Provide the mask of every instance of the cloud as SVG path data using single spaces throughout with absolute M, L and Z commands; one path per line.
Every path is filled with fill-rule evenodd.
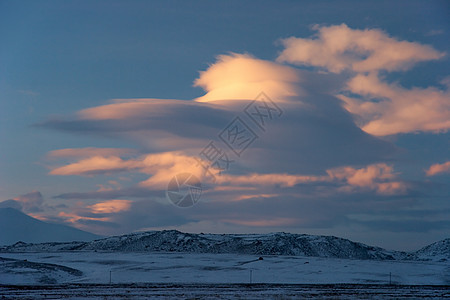
M 393 167 L 383 163 L 371 165 L 358 169 L 351 167 L 343 167 L 327 171 L 330 177 L 331 178 L 340 180 L 346 182 L 349 186 L 344 186 L 341 190 L 350 191 L 356 188 L 369 189 L 374 190 L 379 194 L 387 195 L 400 194 L 405 194 L 407 190 L 407 184 L 403 182 L 394 180 L 397 176 L 393 171 Z
M 77 227 L 101 233 L 115 234 L 149 228 L 196 228 L 203 232 L 215 223 L 220 228 L 251 231 L 260 230 L 319 228 L 353 225 L 359 226 L 363 220 L 353 220 L 348 215 L 394 212 L 393 220 L 400 209 L 423 205 L 415 196 L 427 189 L 414 181 L 405 181 L 397 170 L 402 170 L 401 150 L 389 139 L 382 139 L 377 136 L 417 131 L 438 132 L 447 130 L 448 108 L 445 100 L 449 92 L 433 88 L 406 88 L 388 82 L 378 75 L 378 71 L 406 70 L 418 62 L 438 58 L 444 55 L 428 46 L 397 40 L 378 30 L 353 30 L 341 25 L 319 29 L 317 38 L 292 40 L 277 62 L 262 60 L 247 54 L 222 55 L 200 74 L 194 85 L 205 90 L 204 96 L 188 100 L 143 98 L 137 99 L 113 99 L 101 105 L 80 110 L 72 115 L 47 120 L 39 126 L 101 138 L 106 137 L 137 144 L 140 151 L 122 148 L 99 148 L 61 149 L 50 152 L 48 157 L 68 160 L 53 167 L 49 174 L 90 176 L 109 175 L 92 184 L 98 190 L 69 192 L 55 196 L 53 200 L 67 203 L 68 207 L 61 207 L 59 219 L 69 221 Z M 180 210 L 165 199 L 165 190 L 172 177 L 183 172 L 194 173 L 204 185 L 201 202 L 191 209 Z M 237 115 L 258 136 L 241 156 L 237 157 L 219 136 Z M 243 111 L 262 91 L 282 109 L 281 117 L 266 118 L 266 127 L 262 129 Z M 220 176 L 217 170 L 211 170 L 218 180 L 214 183 L 199 163 L 200 153 L 211 141 L 234 161 Z M 299 41 L 312 49 L 303 60 L 286 59 L 288 49 L 293 50 Z M 280 64 L 284 61 L 323 68 L 331 72 L 317 72 L 317 67 L 306 70 Z M 127 177 L 130 181 L 122 182 L 119 176 Z
M 76 213 L 67 213 L 63 211 L 62 211 L 58 213 L 58 216 L 66 222 L 72 223 L 76 223 L 82 220 L 88 220 L 102 222 L 108 222 L 112 219 L 108 217 L 91 217 L 81 216 Z M 83 227 L 75 226 L 81 229 Z
M 193 101 L 164 99 L 115 99 L 106 104 L 79 111 L 74 116 L 54 118 L 35 125 L 37 126 L 60 130 L 68 132 L 127 140 L 141 145 L 145 148 L 160 151 L 172 151 L 188 147 L 194 148 L 203 147 L 207 139 L 213 136 L 234 117 L 236 108 L 225 105 L 202 103 Z M 87 148 L 83 150 L 73 150 L 86 155 L 91 152 L 103 156 L 108 154 L 119 155 L 118 151 L 124 154 L 122 150 L 115 150 Z M 49 155 L 60 155 L 69 154 L 71 150 L 65 152 L 58 151 Z
M 382 136 L 403 133 L 422 131 L 435 132 L 447 131 L 450 127 L 450 94 L 449 89 L 441 90 L 433 87 L 425 88 L 416 88 L 406 89 L 396 84 L 390 84 L 383 82 L 374 74 L 364 75 L 360 74 L 351 79 L 347 84 L 346 89 L 352 93 L 360 96 L 358 97 L 341 95 L 337 96 L 344 101 L 344 106 L 348 111 L 357 116 L 357 122 L 364 131 L 377 136 Z
M 221 173 L 221 170 L 212 167 L 204 168 L 203 166 L 208 165 L 208 161 L 203 161 L 199 158 L 183 154 L 182 151 L 141 155 L 136 158 L 123 159 L 119 157 L 110 156 L 106 157 L 96 156 L 88 158 L 83 158 L 78 161 L 52 170 L 49 174 L 56 175 L 88 175 L 109 174 L 121 172 L 135 172 L 150 175 L 148 179 L 141 181 L 138 186 L 149 189 L 164 190 L 169 182 L 175 175 L 187 172 L 192 174 L 205 184 L 240 186 L 271 186 L 290 187 L 300 184 L 338 181 L 351 187 L 370 188 L 381 194 L 388 194 L 403 193 L 407 190 L 405 184 L 398 182 L 384 182 L 396 178 L 391 166 L 384 164 L 374 164 L 363 168 L 357 169 L 349 166 L 330 169 L 326 170 L 327 175 L 313 175 L 278 173 L 263 174 L 254 172 L 241 175 Z M 114 188 L 103 192 L 114 192 Z
M 240 116 L 252 128 L 257 125 L 245 115 L 244 110 L 262 91 L 284 111 L 282 117 L 267 121 L 268 127 L 263 135 L 260 128 L 255 128 L 258 138 L 248 151 L 253 153 L 236 163 L 236 172 L 241 168 L 250 168 L 259 173 L 267 173 L 267 169 L 274 173 L 285 172 L 318 172 L 341 165 L 355 164 L 363 165 L 386 159 L 396 151 L 392 144 L 375 138 L 361 131 L 354 123 L 353 119 L 340 105 L 340 100 L 328 94 L 342 84 L 343 79 L 333 74 L 320 74 L 299 70 L 272 62 L 259 59 L 245 54 L 220 55 L 216 62 L 201 74 L 196 84 L 203 87 L 206 92 L 205 96 L 192 100 L 150 99 L 115 99 L 106 104 L 78 111 L 72 118 L 54 119 L 41 123 L 41 126 L 72 132 L 117 138 L 135 142 L 142 146 L 147 153 L 157 152 L 161 153 L 181 151 L 183 155 L 195 157 L 212 140 L 217 140 L 219 134 L 236 116 Z M 99 171 L 96 167 L 105 160 L 107 149 L 97 152 L 99 157 L 95 162 L 92 158 L 92 167 L 86 166 L 90 161 L 55 169 L 52 174 L 72 174 L 79 173 L 92 174 Z M 130 169 L 118 158 L 114 158 L 115 166 L 106 171 L 111 173 L 115 170 Z M 357 153 L 349 153 L 350 149 L 360 149 Z M 82 152 L 85 153 L 98 151 L 89 149 Z M 225 90 L 227 95 L 214 92 Z M 227 146 L 222 143 L 220 147 L 226 150 Z M 335 148 L 332 154 L 327 149 Z M 280 88 L 271 89 L 274 85 Z M 65 152 L 57 152 L 54 156 Z M 111 157 L 119 156 L 111 153 Z
M 439 163 L 431 165 L 425 172 L 426 172 L 426 176 L 433 176 L 444 173 L 450 173 L 450 161 L 447 161 L 447 162 L 440 164 Z
M 136 153 L 136 149 L 122 148 L 101 148 L 87 147 L 85 148 L 69 148 L 50 151 L 47 156 L 51 158 L 78 158 L 83 157 L 104 156 L 119 156 Z
M 292 37 L 281 41 L 285 47 L 276 61 L 323 68 L 334 73 L 340 73 L 344 71 L 351 71 L 354 75 L 341 90 L 337 97 L 344 101 L 344 107 L 351 113 L 355 115 L 357 124 L 366 132 L 373 135 L 380 136 L 422 131 L 431 132 L 441 132 L 450 129 L 450 98 L 449 89 L 441 90 L 435 87 L 406 89 L 397 84 L 390 84 L 380 79 L 379 71 L 403 71 L 422 61 L 436 60 L 445 56 L 445 52 L 440 52 L 427 45 L 422 45 L 418 43 L 398 40 L 377 29 L 355 30 L 344 24 L 325 27 L 313 26 L 317 33 L 316 38 L 298 38 Z
M 111 213 L 115 213 L 126 210 L 130 210 L 129 209 L 131 205 L 132 201 L 128 200 L 124 200 L 114 199 L 115 200 L 111 200 L 102 202 L 100 202 L 86 207 L 89 209 L 94 213 L 106 214 Z
M 140 185 L 147 188 L 156 188 L 161 189 L 165 188 L 172 177 L 179 173 L 186 172 L 192 173 L 199 178 L 206 178 L 206 174 L 207 170 L 203 168 L 195 157 L 185 155 L 180 152 L 163 152 L 165 153 L 147 154 L 135 158 L 125 159 L 115 156 L 96 156 L 85 158 L 73 163 L 61 167 L 57 167 L 50 171 L 50 175 L 83 175 L 88 176 L 104 174 L 110 174 L 122 172 L 134 172 L 146 174 L 151 174 L 151 177 L 146 180 L 141 182 Z M 217 174 L 219 170 L 210 169 L 211 174 Z
M 285 48 L 281 53 L 277 59 L 278 62 L 286 62 L 295 64 L 308 66 L 321 67 L 333 73 L 339 73 L 345 70 L 350 70 L 356 72 L 370 72 L 383 70 L 390 71 L 406 70 L 418 62 L 442 58 L 446 54 L 436 50 L 429 46 L 407 41 L 400 41 L 389 36 L 381 30 L 375 29 L 356 30 L 350 28 L 344 24 L 331 26 L 315 26 L 312 28 L 318 32 L 315 38 L 300 38 L 292 37 L 281 41 Z
M 380 194 L 384 195 L 405 194 L 407 190 L 407 183 L 397 180 L 397 174 L 393 172 L 393 167 L 383 163 L 379 163 L 360 168 L 356 168 L 349 166 L 342 167 L 326 170 L 327 176 L 278 174 L 248 174 L 240 176 L 226 175 L 218 176 L 217 183 L 222 184 L 259 186 L 264 187 L 277 185 L 281 187 L 292 187 L 299 184 L 326 183 L 337 183 L 338 189 L 332 192 L 352 192 L 358 190 L 373 190 Z
M 432 30 L 431 30 L 425 33 L 425 36 L 434 36 L 441 35 L 445 33 L 445 31 L 441 29 L 434 29 Z
M 301 183 L 320 182 L 327 181 L 329 178 L 325 176 L 314 176 L 302 175 L 280 174 L 261 174 L 253 173 L 239 176 L 227 175 L 218 176 L 216 181 L 220 184 L 247 185 L 265 186 L 270 185 L 279 185 L 282 187 L 291 187 L 297 184 Z
M 53 169 L 50 173 L 52 175 L 87 175 L 104 174 L 108 174 L 116 172 L 121 172 L 135 169 L 139 167 L 139 162 L 131 160 L 124 160 L 119 157 L 111 156 L 104 157 L 100 156 L 93 156 L 95 157 L 90 157 L 71 164 Z
M 296 70 L 270 61 L 257 59 L 247 54 L 239 54 L 233 53 L 229 55 L 221 55 L 217 57 L 217 61 L 205 71 L 200 72 L 199 78 L 195 80 L 194 86 L 202 87 L 207 93 L 203 96 L 196 99 L 199 102 L 206 102 L 231 99 L 253 99 L 262 91 L 280 100 L 290 96 L 297 96 L 299 93 L 298 83 L 300 78 Z
M 31 192 L 12 199 L 17 202 L 21 205 L 23 211 L 29 213 L 42 211 L 43 209 L 44 200 L 42 194 L 38 191 L 33 191 Z

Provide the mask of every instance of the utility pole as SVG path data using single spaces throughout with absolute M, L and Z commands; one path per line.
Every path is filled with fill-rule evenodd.
M 389 285 L 393 284 L 392 283 L 392 281 L 391 278 L 392 280 L 391 276 L 392 278 L 391 273 L 390 271 L 389 276 Z
M 111 275 L 112 271 L 110 269 L 109 274 L 109 283 L 110 285 L 112 281 L 111 280 Z
M 252 284 L 252 270 L 250 270 L 250 284 Z

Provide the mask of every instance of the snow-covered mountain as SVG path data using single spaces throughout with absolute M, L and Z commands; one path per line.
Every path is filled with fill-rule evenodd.
M 20 241 L 30 243 L 40 243 L 54 241 L 63 242 L 67 242 L 76 240 L 81 241 L 91 241 L 100 238 L 100 236 L 77 229 L 65 225 L 48 223 L 39 220 L 31 217 L 13 208 L 0 208 L 0 245 L 9 245 Z
M 450 261 L 450 238 L 448 238 L 431 244 L 409 255 L 409 258 L 414 260 L 433 261 Z
M 88 242 L 54 242 L 34 244 L 21 242 L 10 246 L 0 247 L 0 252 L 30 252 L 79 251 L 164 252 L 205 253 L 267 255 L 282 255 L 333 258 L 391 260 L 424 260 L 441 261 L 450 260 L 450 239 L 443 240 L 432 244 L 415 252 L 390 251 L 379 247 L 375 247 L 333 236 L 321 236 L 302 234 L 281 233 L 259 234 L 199 234 L 185 233 L 174 230 L 165 230 L 163 231 L 155 231 L 141 232 L 99 239 Z M 74 234 L 70 237 L 75 239 Z
M 148 251 L 204 253 L 231 253 L 265 255 L 293 255 L 319 257 L 390 260 L 403 258 L 407 255 L 401 252 L 384 250 L 384 249 L 350 241 L 345 239 L 331 236 L 318 236 L 302 234 L 279 233 L 265 234 L 196 234 L 184 233 L 174 230 L 158 231 L 144 232 L 106 238 L 88 242 L 29 244 L 20 243 L 0 249 L 4 251 L 71 251 L 76 250 L 99 251 L 122 251 L 129 252 Z

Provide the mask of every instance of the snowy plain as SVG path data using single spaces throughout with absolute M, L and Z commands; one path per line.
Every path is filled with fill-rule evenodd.
M 270 255 L 261 257 L 254 255 L 226 254 L 171 253 L 81 251 L 61 252 L 0 253 L 0 298 L 7 299 L 141 299 L 145 298 L 162 299 L 290 299 L 304 298 L 325 299 L 414 299 L 418 298 L 437 299 L 450 298 L 450 266 L 444 262 L 367 260 Z
M 450 283 L 450 266 L 445 262 L 415 261 L 389 261 L 287 256 L 262 256 L 262 261 L 256 255 L 180 253 L 111 252 L 71 251 L 73 252 L 39 253 L 1 253 L 0 284 L 23 284 L 100 283 L 117 283 L 240 283 L 322 284 L 346 283 L 353 284 L 389 284 L 390 279 L 393 284 L 410 285 L 445 285 Z
M 86 299 L 135 299 L 150 298 L 173 299 L 254 299 L 272 298 L 287 299 L 305 298 L 326 299 L 411 299 L 421 298 L 436 299 L 450 298 L 450 239 L 439 241 L 412 253 L 387 250 L 335 237 L 300 235 L 284 233 L 243 235 L 190 234 L 174 231 L 136 233 L 106 238 L 89 242 L 45 243 L 37 244 L 18 242 L 13 245 L 0 247 L 0 298 L 13 299 Z

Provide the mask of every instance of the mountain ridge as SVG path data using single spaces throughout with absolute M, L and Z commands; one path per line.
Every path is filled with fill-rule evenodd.
M 110 251 L 133 252 L 174 252 L 197 253 L 228 253 L 262 255 L 277 255 L 355 259 L 398 260 L 450 261 L 450 238 L 433 243 L 414 252 L 408 252 L 389 250 L 333 236 L 298 234 L 280 232 L 265 234 L 207 234 L 185 233 L 175 230 L 152 231 L 138 232 L 104 238 L 81 230 L 64 225 L 47 223 L 31 217 L 13 208 L 1 208 L 0 213 L 0 245 L 10 245 L 1 247 L 0 251 L 6 252 L 53 251 Z
M 0 248 L 0 251 L 10 252 L 45 251 L 51 252 L 56 251 L 82 251 L 135 252 L 172 252 L 195 253 L 215 253 L 219 254 L 228 253 L 260 255 L 278 255 L 335 258 L 349 259 L 400 260 L 435 260 L 443 261 L 450 260 L 450 239 L 437 242 L 414 252 L 407 252 L 388 250 L 378 247 L 368 245 L 333 236 L 322 236 L 286 233 L 281 232 L 266 234 L 205 234 L 185 233 L 175 230 L 164 230 L 162 231 L 147 231 L 103 238 L 88 242 L 44 243 L 36 244 L 18 243 Z M 441 248 L 441 244 L 446 246 Z
M 63 242 L 68 242 L 76 240 L 86 241 L 90 241 L 101 238 L 101 236 L 84 231 L 65 225 L 45 222 L 32 217 L 16 209 L 9 207 L 4 208 L 0 208 L 0 245 L 7 245 L 21 241 L 31 243 L 38 243 L 54 241 Z

